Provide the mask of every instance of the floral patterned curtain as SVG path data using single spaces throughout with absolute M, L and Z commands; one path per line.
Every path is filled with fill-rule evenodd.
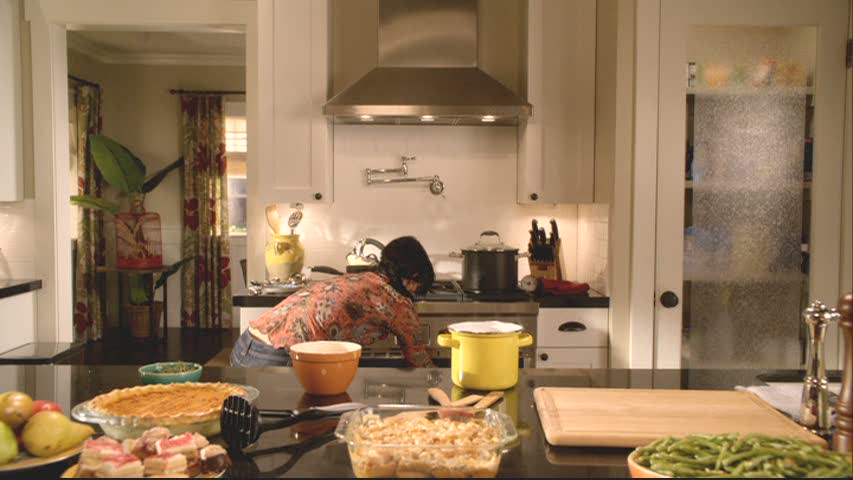
M 74 283 L 74 341 L 90 341 L 100 339 L 102 335 L 104 311 L 103 295 L 104 291 L 104 276 L 96 274 L 96 267 L 105 265 L 105 243 L 103 212 L 87 208 L 78 207 L 78 219 L 76 245 L 76 263 Z M 77 171 L 77 194 L 101 197 L 104 180 L 95 165 L 89 149 L 89 136 L 101 131 L 102 121 L 100 108 L 101 102 L 101 94 L 99 86 L 79 85 L 73 80 L 69 84 L 70 108 L 70 132 L 71 160 Z
M 183 138 L 183 154 L 185 161 L 183 171 L 183 258 L 194 257 L 196 262 L 187 264 L 182 270 L 182 327 L 230 328 L 232 315 L 229 228 L 224 126 L 223 97 L 216 95 L 181 95 Z

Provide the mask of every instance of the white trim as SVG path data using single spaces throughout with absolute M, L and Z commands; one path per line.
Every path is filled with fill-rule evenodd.
M 636 2 L 615 1 L 616 15 L 616 61 L 615 100 L 612 203 L 610 207 L 609 236 L 609 257 L 608 266 L 610 270 L 609 285 L 611 298 L 609 316 L 610 348 L 610 368 L 627 368 L 631 366 L 632 328 L 630 309 L 632 218 L 632 182 L 634 111 L 634 101 Z
M 245 57 L 241 55 L 208 54 L 170 53 L 113 53 L 109 52 L 90 40 L 74 35 L 68 35 L 68 48 L 84 54 L 102 63 L 111 64 L 169 65 L 214 66 L 245 66 Z
M 633 212 L 630 301 L 631 334 L 630 368 L 652 368 L 654 364 L 654 324 L 655 234 L 657 182 L 656 174 L 658 125 L 658 97 L 660 0 L 648 0 L 637 3 L 636 20 L 636 47 L 634 112 L 635 116 L 634 129 Z
M 35 178 L 35 235 L 36 249 L 39 253 L 35 260 L 36 274 L 43 282 L 43 288 L 37 296 L 36 337 L 39 341 L 67 342 L 72 340 L 73 334 L 72 314 L 70 225 L 68 212 L 69 158 L 66 33 L 63 27 L 48 22 L 42 15 L 36 0 L 26 2 L 26 17 L 30 21 L 32 73 L 32 92 L 41 92 L 33 97 L 34 170 L 39 173 Z

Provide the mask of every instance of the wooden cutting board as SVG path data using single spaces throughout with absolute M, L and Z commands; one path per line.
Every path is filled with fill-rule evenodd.
M 817 444 L 826 445 L 825 441 L 807 431 L 751 392 L 725 391 L 626 389 L 539 387 L 534 392 L 535 403 L 547 441 L 552 445 L 565 446 L 638 447 L 666 435 L 681 436 L 698 433 L 713 434 L 734 432 L 793 436 Z

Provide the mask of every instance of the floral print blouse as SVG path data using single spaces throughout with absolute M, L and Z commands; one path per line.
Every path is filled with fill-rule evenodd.
M 407 361 L 416 367 L 433 366 L 424 344 L 417 344 L 414 338 L 420 327 L 413 302 L 393 288 L 385 276 L 374 272 L 365 273 L 344 275 L 312 284 L 291 295 L 265 314 L 250 323 L 252 327 L 268 337 L 274 348 L 288 348 L 296 343 L 323 340 L 351 341 L 366 346 L 395 335 Z

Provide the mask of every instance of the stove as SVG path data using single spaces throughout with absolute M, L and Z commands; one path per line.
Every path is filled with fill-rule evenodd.
M 524 291 L 483 294 L 464 292 L 455 280 L 435 282 L 434 287 L 426 294 L 416 297 L 415 305 L 420 323 L 420 331 L 415 341 L 427 345 L 427 350 L 437 367 L 450 367 L 450 349 L 437 345 L 437 336 L 448 331 L 447 327 L 451 324 L 467 321 L 492 320 L 520 324 L 523 330 L 536 338 L 539 306 L 528 293 Z M 391 366 L 406 366 L 402 353 L 395 336 L 364 348 L 362 352 L 362 365 Z M 519 355 L 519 367 L 535 367 L 535 346 L 521 348 Z
M 442 280 L 435 282 L 430 290 L 425 294 L 416 296 L 416 301 L 453 302 L 528 302 L 533 300 L 531 294 L 519 289 L 511 291 L 495 292 L 467 292 L 462 289 L 457 280 Z

